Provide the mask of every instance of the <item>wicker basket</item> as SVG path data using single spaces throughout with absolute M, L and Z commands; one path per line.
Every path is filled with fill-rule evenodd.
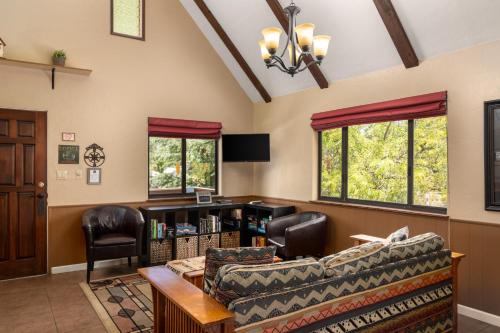
M 190 236 L 186 237 L 180 237 L 176 238 L 176 260 L 191 258 L 198 256 L 198 236 Z
M 172 240 L 164 240 L 161 242 L 157 240 L 151 240 L 150 245 L 150 264 L 159 263 L 164 263 L 168 261 L 172 260 Z
M 220 236 L 218 233 L 216 233 L 214 234 L 201 235 L 199 238 L 199 255 L 201 256 L 205 255 L 207 249 L 212 248 L 219 248 Z
M 240 247 L 240 233 L 239 231 L 235 231 L 233 232 L 227 232 L 221 233 L 221 247 L 224 248 L 235 248 Z

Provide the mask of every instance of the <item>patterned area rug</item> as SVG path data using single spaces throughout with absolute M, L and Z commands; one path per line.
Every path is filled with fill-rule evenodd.
M 153 311 L 151 287 L 147 281 L 137 274 L 122 276 L 108 279 L 93 281 L 89 284 L 83 283 L 79 284 L 87 297 L 109 333 L 126 333 L 153 332 Z

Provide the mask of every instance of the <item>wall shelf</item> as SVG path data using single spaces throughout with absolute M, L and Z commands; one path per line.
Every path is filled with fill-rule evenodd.
M 58 72 L 79 75 L 89 76 L 92 72 L 92 70 L 65 66 L 60 66 L 49 64 L 20 60 L 10 59 L 0 57 L 0 65 L 20 67 L 26 68 L 43 70 L 51 72 L 52 78 L 52 89 L 56 88 L 55 87 L 55 73 Z

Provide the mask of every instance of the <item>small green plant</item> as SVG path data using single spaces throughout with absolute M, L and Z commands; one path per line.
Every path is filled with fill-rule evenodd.
M 53 54 L 53 58 L 62 58 L 66 59 L 66 54 L 64 50 L 55 50 Z

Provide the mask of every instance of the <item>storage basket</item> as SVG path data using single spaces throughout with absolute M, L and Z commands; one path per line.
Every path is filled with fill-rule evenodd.
M 225 232 L 221 233 L 221 248 L 235 248 L 240 247 L 240 232 L 238 231 L 235 231 L 231 232 Z
M 176 237 L 176 260 L 191 258 L 198 256 L 198 236 L 190 236 L 186 237 Z
M 212 248 L 218 248 L 219 246 L 220 236 L 217 232 L 216 234 L 211 234 L 201 235 L 199 238 L 199 254 L 200 256 L 204 256 L 206 252 L 207 249 Z
M 172 260 L 172 240 L 164 240 L 161 242 L 157 240 L 151 240 L 150 245 L 150 264 L 160 263 L 164 263 L 168 261 Z

